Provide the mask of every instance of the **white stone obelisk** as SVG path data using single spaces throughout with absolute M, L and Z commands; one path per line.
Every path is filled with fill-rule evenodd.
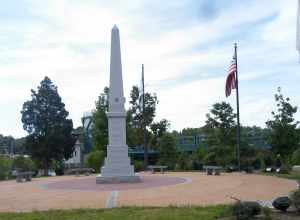
M 112 28 L 111 39 L 111 47 L 110 70 L 109 99 L 109 112 L 107 113 L 108 121 L 108 126 L 109 140 L 107 148 L 107 157 L 105 158 L 104 165 L 101 169 L 101 174 L 96 177 L 96 183 L 107 183 L 130 182 L 135 182 L 139 181 L 139 176 L 136 176 L 134 172 L 134 168 L 131 164 L 128 155 L 128 147 L 126 143 L 126 114 L 124 106 L 125 100 L 123 93 L 122 66 L 121 61 L 120 40 L 119 31 L 116 25 Z

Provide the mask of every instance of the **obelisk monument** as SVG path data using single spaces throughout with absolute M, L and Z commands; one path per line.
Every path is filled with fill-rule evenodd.
M 111 37 L 111 46 L 110 69 L 109 98 L 109 111 L 107 112 L 108 122 L 108 126 L 109 140 L 107 148 L 107 157 L 105 158 L 104 165 L 101 169 L 101 174 L 96 177 L 96 183 L 107 183 L 130 182 L 135 182 L 139 181 L 139 176 L 136 176 L 134 172 L 134 168 L 131 164 L 128 155 L 128 147 L 126 143 L 126 114 L 124 106 L 125 102 L 123 91 L 122 66 L 121 61 L 120 41 L 119 30 L 116 25 L 112 28 Z

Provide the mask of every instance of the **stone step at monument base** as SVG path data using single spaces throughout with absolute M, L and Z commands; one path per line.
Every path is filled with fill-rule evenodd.
M 106 176 L 102 176 L 101 174 L 96 177 L 96 184 L 107 184 L 124 183 L 136 183 L 141 181 L 140 177 L 138 175 L 128 176 L 112 176 L 108 177 Z

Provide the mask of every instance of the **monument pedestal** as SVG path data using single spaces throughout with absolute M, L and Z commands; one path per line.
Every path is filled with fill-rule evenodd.
M 96 183 L 98 184 L 111 183 L 129 183 L 140 182 L 140 177 L 135 175 L 134 171 L 134 167 L 130 164 L 130 159 L 128 156 L 128 147 L 127 145 L 119 146 L 113 146 L 109 145 L 107 148 L 107 157 L 105 158 L 104 165 L 101 169 L 101 174 L 96 177 Z M 121 122 L 119 125 L 122 124 Z

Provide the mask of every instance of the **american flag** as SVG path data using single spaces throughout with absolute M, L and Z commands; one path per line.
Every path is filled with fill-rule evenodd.
M 231 92 L 231 90 L 236 88 L 236 73 L 237 69 L 236 64 L 236 60 L 235 55 L 232 60 L 228 70 L 226 82 L 225 93 L 226 97 L 230 96 Z

